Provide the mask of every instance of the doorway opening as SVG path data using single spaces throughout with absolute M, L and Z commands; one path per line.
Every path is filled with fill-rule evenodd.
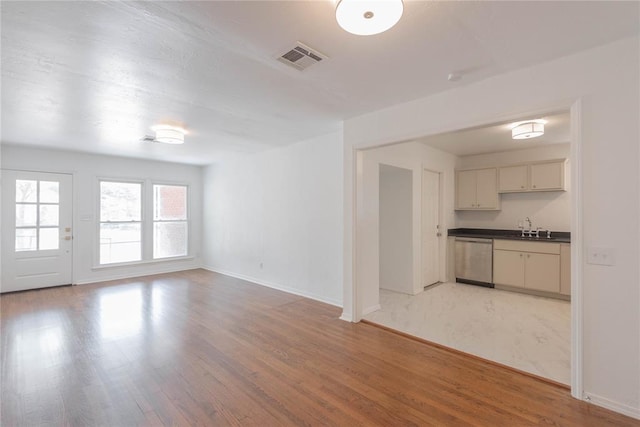
M 384 164 L 380 164 L 379 171 L 379 240 L 380 254 L 379 271 L 380 289 L 409 294 L 414 294 L 412 253 L 413 249 L 413 223 L 412 219 L 413 209 L 413 179 L 411 170 Z
M 571 111 L 561 110 L 535 115 L 549 117 L 548 138 L 543 144 L 502 148 L 495 138 L 496 130 L 506 130 L 506 121 L 359 151 L 357 195 L 364 198 L 358 208 L 374 205 L 368 199 L 373 193 L 366 189 L 372 178 L 366 167 L 382 165 L 389 159 L 410 169 L 420 179 L 413 192 L 417 197 L 419 214 L 412 217 L 414 239 L 412 254 L 405 256 L 414 260 L 413 271 L 420 285 L 420 293 L 394 291 L 382 284 L 382 268 L 375 288 L 368 288 L 358 277 L 355 295 L 356 307 L 353 313 L 362 313 L 365 319 L 531 373 L 576 388 L 579 378 L 580 361 L 575 324 L 580 312 L 559 292 L 532 292 L 528 290 L 481 288 L 455 282 L 455 245 L 447 235 L 448 229 L 469 228 L 521 231 L 518 227 L 527 218 L 534 223 L 533 228 L 549 229 L 552 235 L 566 233 L 574 243 L 581 237 L 575 233 L 579 198 L 574 192 L 577 173 L 573 168 L 579 167 L 577 123 L 579 119 L 579 103 Z M 566 187 L 556 191 L 506 191 L 495 194 L 501 206 L 497 209 L 456 209 L 456 169 L 486 169 L 545 162 L 566 159 Z M 376 258 L 380 267 L 386 262 L 383 246 L 381 219 L 365 215 L 369 222 L 381 227 L 373 231 L 381 236 L 366 236 L 366 242 L 381 245 L 363 252 L 361 246 L 362 234 L 374 230 L 360 223 L 362 211 L 358 211 L 357 248 L 363 266 Z M 502 358 L 496 348 L 513 353 L 505 344 L 504 336 L 486 333 L 502 328 L 507 335 L 515 328 L 532 338 L 533 346 L 524 345 L 515 353 L 516 364 Z M 403 329 L 381 321 L 386 309 L 385 304 L 403 307 L 418 306 L 420 297 L 429 300 L 425 309 L 410 314 L 404 309 Z M 561 250 L 569 261 L 561 273 L 572 277 L 565 280 L 575 297 L 577 280 L 575 264 L 576 254 L 567 252 L 569 245 Z M 488 136 L 486 144 L 471 144 L 476 151 L 455 152 L 463 146 L 465 137 L 483 135 Z M 540 314 L 523 314 L 525 309 L 516 307 L 535 307 L 547 313 L 551 321 L 542 318 L 542 325 L 533 325 L 530 320 Z M 482 312 L 505 316 L 503 324 L 482 324 Z M 429 319 L 445 327 L 427 337 L 421 333 Z M 467 319 L 457 327 L 445 316 L 454 314 Z M 434 234 L 440 247 L 430 245 L 430 233 Z M 383 195 L 377 192 L 382 216 Z M 517 121 L 531 116 L 518 115 L 510 121 Z M 430 198 L 438 200 L 437 207 L 427 202 Z M 444 282 L 442 286 L 428 287 L 439 281 Z M 366 258 L 378 249 L 376 257 Z M 503 307 L 511 307 L 511 311 L 500 311 Z M 476 346 L 461 346 L 457 341 Z M 396 311 L 390 316 L 398 319 Z M 356 267 L 356 276 L 361 273 Z

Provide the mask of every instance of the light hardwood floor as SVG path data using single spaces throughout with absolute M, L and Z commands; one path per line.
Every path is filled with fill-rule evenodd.
M 130 426 L 135 425 L 315 425 L 526 426 L 530 425 L 639 426 L 640 422 L 571 398 L 567 390 L 476 359 L 424 344 L 372 325 L 347 323 L 338 319 L 341 309 L 203 270 L 190 271 L 96 284 L 7 294 L 0 296 L 1 320 L 2 391 L 1 426 L 80 425 Z

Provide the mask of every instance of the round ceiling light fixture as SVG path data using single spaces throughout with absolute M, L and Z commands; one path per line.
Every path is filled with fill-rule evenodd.
M 340 0 L 336 8 L 336 19 L 339 25 L 347 32 L 358 35 L 372 35 L 381 33 L 393 27 L 400 19 L 403 13 L 403 4 L 402 0 Z
M 187 131 L 180 127 L 169 125 L 157 125 L 151 128 L 155 131 L 155 141 L 162 143 L 173 144 L 184 144 L 184 137 L 187 133 Z
M 512 139 L 529 139 L 541 136 L 544 134 L 544 124 L 547 122 L 544 120 L 530 120 L 532 121 L 519 122 L 512 125 Z

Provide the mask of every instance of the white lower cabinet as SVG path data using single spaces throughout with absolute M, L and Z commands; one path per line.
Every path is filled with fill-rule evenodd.
M 529 253 L 525 253 L 525 288 L 535 290 L 558 293 L 560 292 L 560 255 L 551 254 Z
M 550 293 L 561 293 L 560 281 L 561 277 L 560 264 L 560 244 L 547 242 L 531 242 L 500 240 L 494 240 L 494 269 L 493 276 L 495 284 L 535 291 L 540 291 Z
M 502 250 L 494 250 L 493 257 L 494 268 L 493 273 L 493 280 L 495 284 L 499 284 L 517 287 L 525 287 L 525 270 L 523 253 L 514 251 Z
M 569 243 L 562 243 L 561 246 L 561 252 L 560 256 L 561 262 L 561 268 L 560 293 L 564 295 L 571 295 L 571 247 Z

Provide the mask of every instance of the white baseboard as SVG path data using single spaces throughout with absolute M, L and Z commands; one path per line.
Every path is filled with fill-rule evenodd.
M 335 300 L 322 296 L 275 283 L 268 282 L 249 276 L 215 268 L 206 265 L 201 268 L 214 272 L 236 278 L 281 291 L 311 299 L 342 308 L 342 305 L 340 301 Z
M 584 400 L 588 402 L 593 404 L 636 419 L 640 419 L 640 408 L 635 408 L 631 406 L 619 403 L 600 396 L 589 393 L 585 393 L 584 396 L 585 396 Z
M 364 316 L 371 313 L 381 309 L 380 303 L 375 305 L 364 309 L 362 315 Z
M 348 322 L 353 322 L 353 317 L 350 313 L 346 313 L 343 311 L 342 315 L 338 318 L 341 320 Z

